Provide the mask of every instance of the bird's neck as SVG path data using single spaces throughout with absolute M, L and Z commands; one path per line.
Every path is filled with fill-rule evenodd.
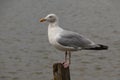
M 52 22 L 54 23 L 49 23 L 49 28 L 52 28 L 59 27 L 58 22 Z

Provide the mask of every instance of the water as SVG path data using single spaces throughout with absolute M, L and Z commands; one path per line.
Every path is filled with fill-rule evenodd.
M 54 13 L 58 15 L 60 18 L 60 26 L 61 26 L 66 29 L 78 32 L 89 38 L 97 43 L 101 43 L 105 44 L 109 46 L 109 50 L 105 51 L 84 51 L 74 52 L 72 55 L 72 63 L 70 68 L 71 70 L 71 76 L 72 80 L 120 80 L 120 4 L 119 6 L 120 1 L 118 0 L 62 0 L 1 0 L 0 3 L 0 80 L 50 80 L 53 78 L 52 71 L 52 67 L 53 63 L 62 61 L 64 59 L 64 55 L 63 52 L 61 52 L 52 47 L 48 42 L 47 35 L 47 24 L 41 23 L 39 23 L 39 18 L 43 17 L 50 13 Z

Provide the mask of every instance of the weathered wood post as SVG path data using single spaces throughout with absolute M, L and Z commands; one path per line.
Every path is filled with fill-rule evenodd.
M 70 75 L 69 66 L 68 68 L 64 68 L 63 64 L 61 63 L 56 63 L 54 64 L 53 65 L 53 70 L 54 80 L 70 80 Z

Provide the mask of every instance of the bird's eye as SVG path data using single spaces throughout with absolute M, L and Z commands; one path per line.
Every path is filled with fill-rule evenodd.
M 49 16 L 49 18 L 53 18 L 53 16 Z

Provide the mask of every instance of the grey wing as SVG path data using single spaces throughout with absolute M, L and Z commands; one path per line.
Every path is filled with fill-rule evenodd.
M 86 48 L 93 47 L 90 45 L 95 44 L 93 42 L 79 34 L 74 32 L 68 31 L 63 31 L 65 32 L 61 33 L 61 37 L 58 39 L 57 40 L 58 43 L 64 46 L 76 48 L 76 49 L 79 48 Z

